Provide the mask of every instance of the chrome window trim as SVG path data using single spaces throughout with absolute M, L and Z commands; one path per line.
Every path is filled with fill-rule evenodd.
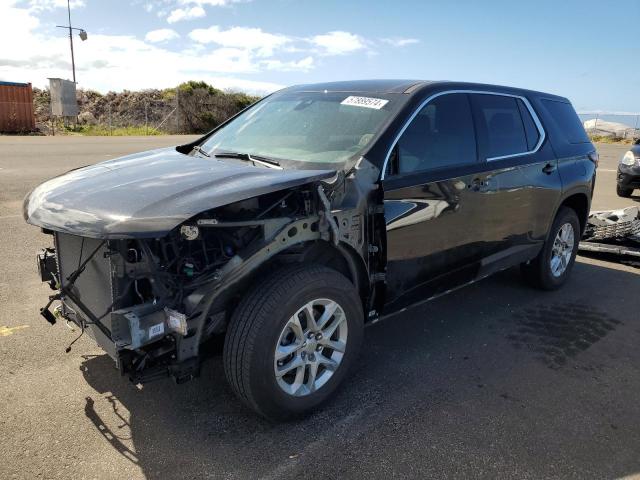
M 429 102 L 438 97 L 449 94 L 481 94 L 501 96 L 516 98 L 522 100 L 530 114 L 539 133 L 539 138 L 537 144 L 532 150 L 524 152 L 494 157 L 490 157 L 486 159 L 487 162 L 511 158 L 526 155 L 534 154 L 540 149 L 546 138 L 546 133 L 541 123 L 537 114 L 526 97 L 519 95 L 500 92 L 477 90 L 446 90 L 432 95 L 423 101 L 415 110 L 406 122 L 394 140 L 385 158 L 381 175 L 381 180 L 385 180 L 388 162 L 392 152 L 401 137 L 410 124 L 418 114 Z

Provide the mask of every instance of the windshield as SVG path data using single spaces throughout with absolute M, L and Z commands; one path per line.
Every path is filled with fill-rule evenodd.
M 255 105 L 208 138 L 202 146 L 203 150 L 210 154 L 229 152 L 263 156 L 275 159 L 319 163 L 343 162 L 360 154 L 397 110 L 405 97 L 397 94 L 363 94 L 343 92 L 285 92 L 271 96 Z

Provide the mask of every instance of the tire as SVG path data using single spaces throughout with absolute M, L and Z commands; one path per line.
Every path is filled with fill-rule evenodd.
M 566 281 L 570 274 L 574 264 L 580 238 L 580 223 L 574 210 L 567 207 L 561 207 L 556 216 L 542 250 L 536 258 L 527 264 L 523 264 L 521 268 L 524 278 L 534 287 L 545 290 L 554 290 L 560 288 Z M 560 242 L 555 250 L 554 248 L 560 231 L 564 226 L 563 234 L 567 233 L 569 225 L 573 235 L 573 242 Z M 558 251 L 563 253 L 557 256 Z M 564 261 L 564 268 L 561 267 Z M 567 248 L 571 248 L 570 253 Z M 554 266 L 559 267 L 554 270 Z
M 364 318 L 361 300 L 353 284 L 341 274 L 324 266 L 314 265 L 285 266 L 266 277 L 251 289 L 235 310 L 226 335 L 223 355 L 225 374 L 234 393 L 251 409 L 270 420 L 278 421 L 302 416 L 322 404 L 337 388 L 358 356 L 362 339 Z M 322 327 L 315 330 L 315 336 L 308 336 L 311 330 L 307 315 L 312 311 L 319 325 L 326 306 L 332 309 L 334 304 L 338 305 Z M 282 360 L 276 361 L 276 350 L 281 354 L 290 350 L 294 352 Z M 305 365 L 289 370 L 286 375 L 277 375 L 276 369 L 282 371 L 301 363 Z M 341 352 L 325 346 L 330 342 L 345 351 Z M 316 381 L 311 383 L 311 373 L 314 368 L 317 374 Z M 301 369 L 304 384 L 298 387 Z M 324 332 L 328 338 L 317 339 Z M 311 310 L 302 309 L 311 304 Z
M 626 189 L 619 186 L 621 185 L 616 185 L 616 191 L 617 195 L 624 198 L 630 198 L 633 192 L 633 189 Z

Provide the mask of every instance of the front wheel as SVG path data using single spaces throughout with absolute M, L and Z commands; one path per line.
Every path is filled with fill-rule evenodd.
M 626 189 L 622 187 L 619 185 L 616 186 L 616 191 L 617 195 L 624 198 L 630 198 L 633 192 L 633 189 Z
M 556 217 L 542 250 L 536 258 L 527 264 L 522 264 L 522 271 L 526 280 L 535 287 L 547 290 L 554 290 L 563 285 L 569 276 L 575 262 L 580 236 L 580 223 L 574 210 L 567 207 L 561 207 Z
M 326 267 L 299 265 L 280 269 L 256 285 L 237 307 L 226 335 L 224 350 L 224 365 L 227 378 L 236 395 L 247 405 L 258 413 L 272 420 L 281 420 L 307 413 L 325 401 L 336 389 L 357 357 L 363 333 L 363 314 L 361 301 L 352 283 L 339 273 Z

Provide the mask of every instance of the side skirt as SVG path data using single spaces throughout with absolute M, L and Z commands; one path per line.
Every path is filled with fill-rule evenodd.
M 534 259 L 542 251 L 543 242 L 533 245 L 525 245 L 515 246 L 503 251 L 485 258 L 478 262 L 438 277 L 417 287 L 414 295 L 410 295 L 409 298 L 416 298 L 419 290 L 422 297 L 410 303 L 406 301 L 401 305 L 388 304 L 381 316 L 367 323 L 366 325 L 374 324 L 415 307 L 472 284 L 498 272 Z

